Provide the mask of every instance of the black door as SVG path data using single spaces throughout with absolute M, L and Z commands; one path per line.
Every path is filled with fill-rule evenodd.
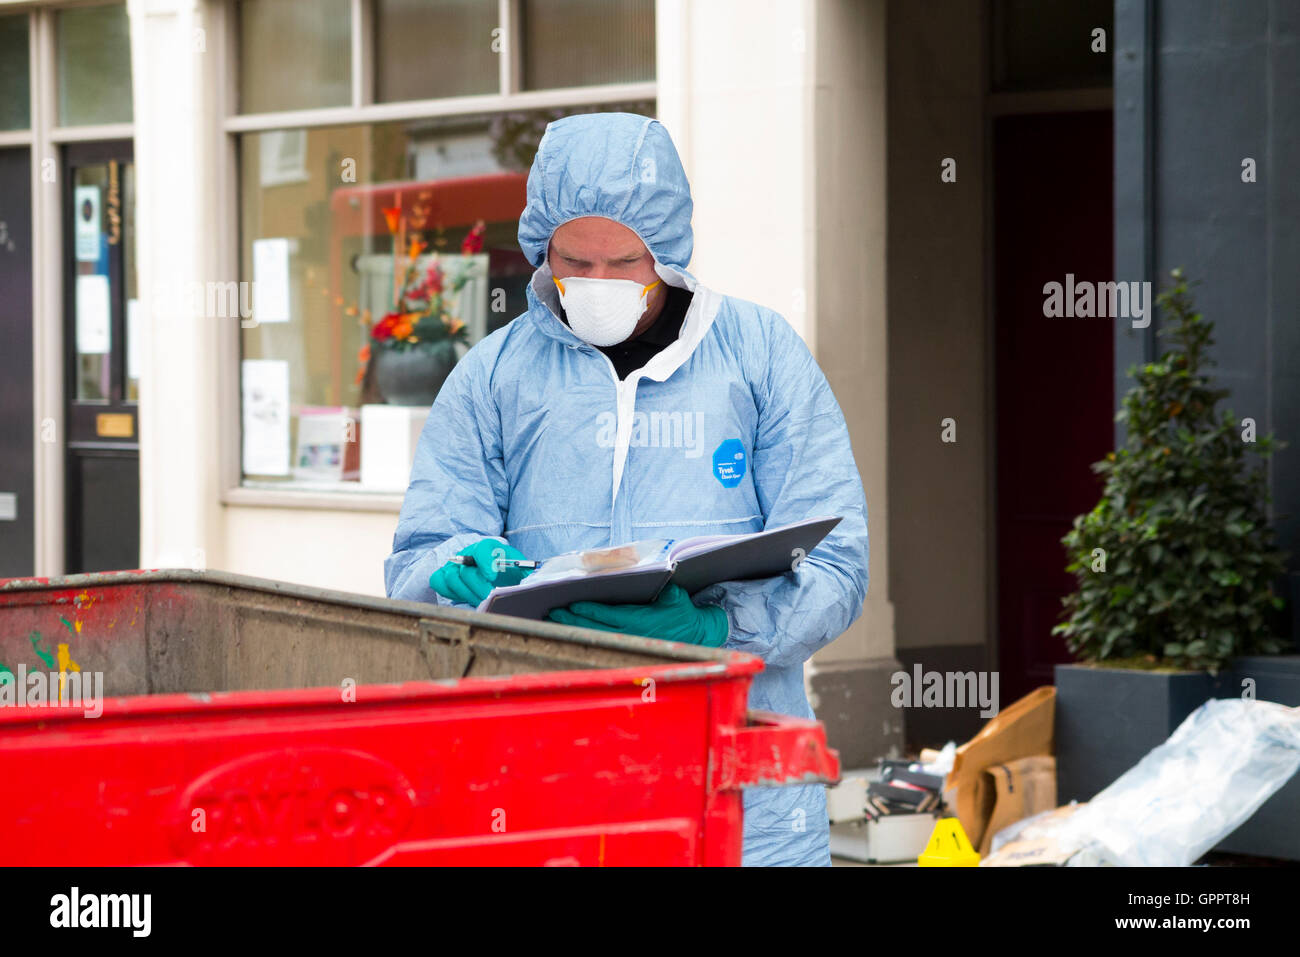
M 34 456 L 33 429 L 31 192 L 29 148 L 0 149 L 0 334 L 4 344 L 0 351 L 0 578 L 34 575 Z
M 138 372 L 133 343 L 136 322 L 143 324 L 135 278 L 134 172 L 130 142 L 69 145 L 64 155 L 65 308 L 66 480 L 66 572 L 71 573 L 133 568 L 139 565 L 139 515 Z

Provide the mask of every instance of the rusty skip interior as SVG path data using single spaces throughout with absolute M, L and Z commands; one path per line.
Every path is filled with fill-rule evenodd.
M 85 672 L 102 672 L 104 696 L 337 687 L 346 679 L 367 684 L 700 662 L 721 662 L 731 653 L 582 629 L 211 572 L 114 572 L 46 580 L 13 580 L 0 584 L 0 663 L 10 671 L 59 670 L 62 661 Z

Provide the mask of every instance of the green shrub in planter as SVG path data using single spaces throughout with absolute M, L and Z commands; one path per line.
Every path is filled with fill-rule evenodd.
M 1156 361 L 1128 371 L 1136 383 L 1124 398 L 1117 420 L 1127 422 L 1127 442 L 1092 468 L 1105 477 L 1103 497 L 1091 511 L 1076 518 L 1072 529 L 1063 539 L 1079 589 L 1063 599 L 1068 617 L 1052 631 L 1065 636 L 1071 651 L 1087 660 L 1136 659 L 1171 667 L 1216 672 L 1231 656 L 1276 653 L 1284 648 L 1273 625 L 1282 601 L 1272 588 L 1284 571 L 1284 553 L 1277 550 L 1266 510 L 1269 499 L 1262 461 L 1247 458 L 1248 452 L 1267 458 L 1278 444 L 1270 436 L 1257 437 L 1228 411 L 1218 414 L 1214 406 L 1229 393 L 1209 387 L 1213 324 L 1195 311 L 1182 270 L 1174 269 L 1172 287 L 1157 298 L 1164 321 L 1159 334 L 1175 346 Z

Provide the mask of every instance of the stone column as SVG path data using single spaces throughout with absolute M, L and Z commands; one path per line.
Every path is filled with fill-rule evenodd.
M 886 291 L 886 0 L 819 0 L 814 5 L 812 80 L 812 192 L 813 202 L 811 314 L 815 317 L 813 347 L 845 414 L 868 503 L 870 550 L 870 585 L 862 616 L 844 635 L 815 655 L 807 669 L 810 699 L 846 769 L 874 766 L 879 758 L 900 753 L 904 716 L 890 704 L 890 676 L 900 668 L 895 656 L 894 610 L 890 595 L 888 487 L 887 483 L 889 390 Z
M 142 367 L 140 394 L 141 564 L 145 567 L 206 567 L 220 560 L 219 428 L 223 419 L 238 416 L 237 408 L 220 408 L 217 380 L 218 356 L 238 319 L 207 319 L 187 306 L 185 290 L 227 278 L 220 275 L 225 189 L 223 153 L 227 145 L 216 106 L 222 52 L 215 24 L 203 22 L 211 8 L 192 0 L 130 0 L 137 190 L 138 284 L 146 336 L 140 344 Z

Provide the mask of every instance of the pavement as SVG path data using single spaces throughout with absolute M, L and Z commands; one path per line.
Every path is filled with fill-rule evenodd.
M 903 862 L 892 864 L 871 864 L 845 858 L 832 856 L 832 867 L 914 867 L 918 866 L 916 862 Z

